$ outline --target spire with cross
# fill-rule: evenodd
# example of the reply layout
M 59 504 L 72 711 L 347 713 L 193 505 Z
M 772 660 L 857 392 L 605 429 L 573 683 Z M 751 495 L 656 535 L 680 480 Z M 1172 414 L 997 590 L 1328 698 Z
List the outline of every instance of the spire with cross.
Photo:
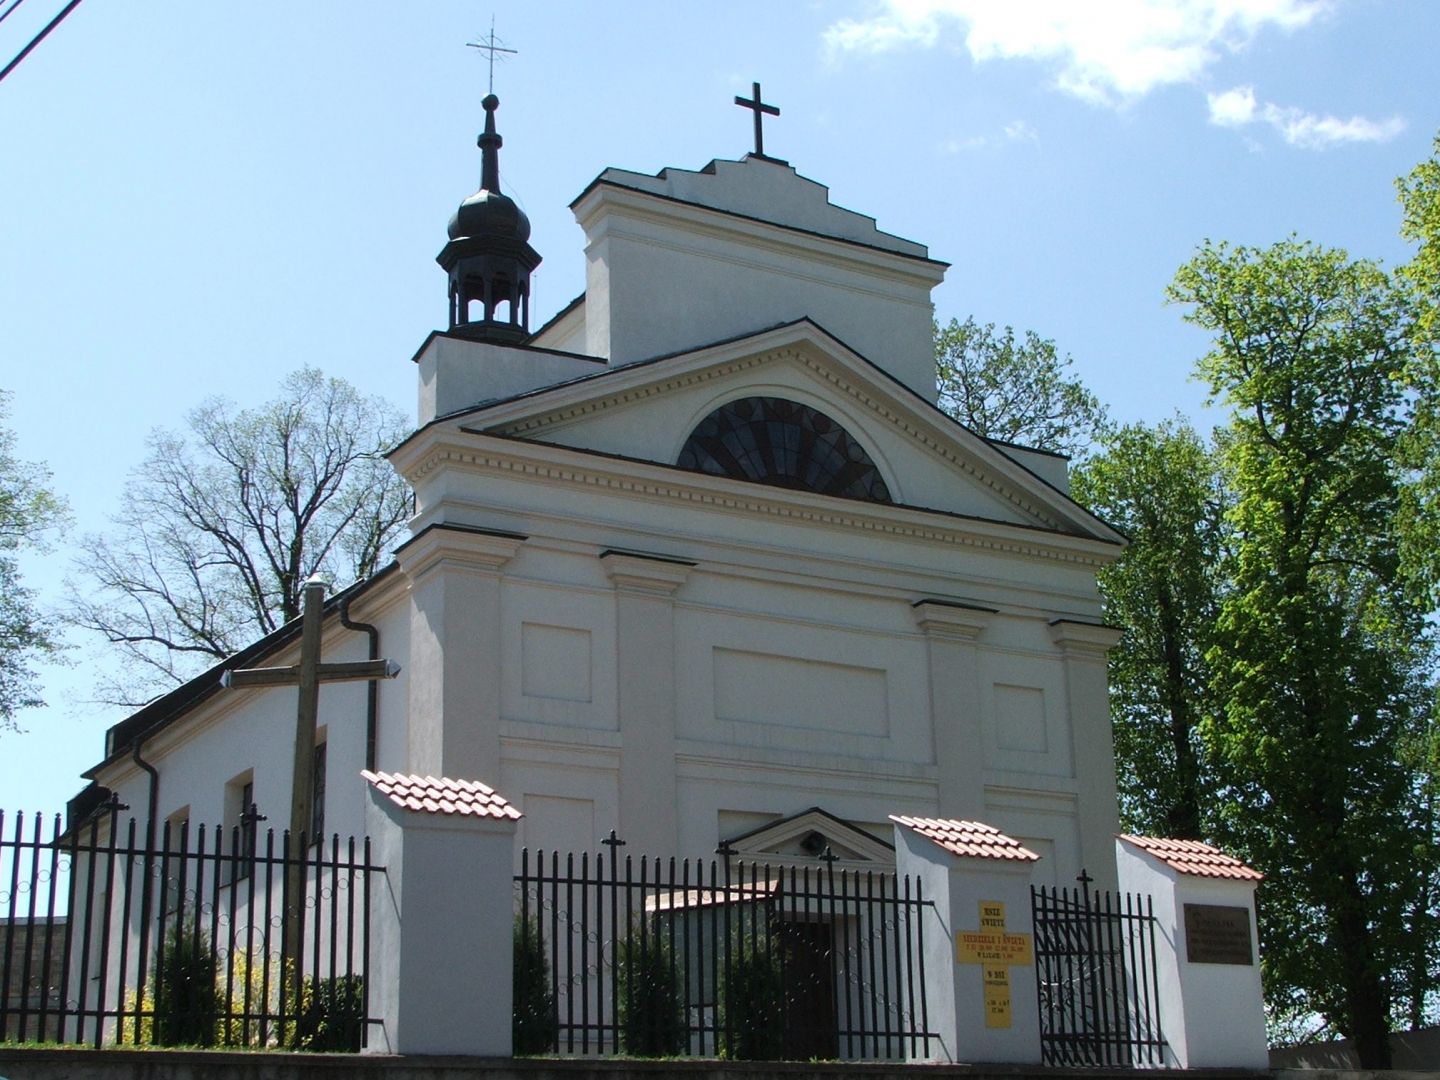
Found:
M 752 97 L 748 99 L 737 95 L 734 100 L 736 105 L 752 110 L 753 114 L 755 148 L 753 152 L 754 156 L 776 161 L 780 159 L 770 158 L 765 154 L 763 144 L 763 115 L 779 116 L 780 108 L 762 102 L 761 89 L 759 82 L 753 82 L 752 87 Z
M 494 95 L 494 70 L 497 53 L 516 55 L 518 50 L 505 47 L 502 41 L 496 38 L 494 30 L 494 19 L 492 15 L 492 22 L 488 35 L 474 42 L 467 43 L 467 47 L 472 47 L 482 51 L 488 53 L 488 95 Z M 500 56 L 502 63 L 504 57 Z

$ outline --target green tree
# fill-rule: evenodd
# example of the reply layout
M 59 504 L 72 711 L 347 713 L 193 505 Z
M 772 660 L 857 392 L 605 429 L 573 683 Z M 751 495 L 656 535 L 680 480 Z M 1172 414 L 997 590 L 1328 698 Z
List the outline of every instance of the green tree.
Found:
M 1417 329 L 1433 341 L 1440 332 L 1440 134 L 1434 140 L 1432 156 L 1419 164 L 1406 176 L 1397 181 L 1403 215 L 1401 233 L 1404 238 L 1418 244 L 1415 256 L 1402 270 L 1402 275 L 1414 288 L 1421 302 Z
M 994 324 L 978 325 L 972 317 L 962 324 L 953 319 L 944 327 L 934 323 L 940 408 L 983 437 L 1073 456 L 1082 453 L 1105 423 L 1105 411 L 1096 397 L 1068 372 L 1073 360 L 1058 353 L 1054 343 L 1028 330 L 1020 340 L 1011 326 L 998 333 Z
M 1209 833 L 1211 777 L 1200 733 L 1202 721 L 1214 711 L 1206 655 L 1214 640 L 1213 630 L 1219 602 L 1217 567 L 1220 553 L 1222 496 L 1213 452 L 1187 423 L 1177 418 L 1154 427 L 1133 424 L 1106 433 L 1095 455 L 1074 470 L 1071 492 L 1077 500 L 1127 534 L 1131 543 L 1122 556 L 1098 574 L 1107 622 L 1124 628 L 1124 635 L 1109 657 L 1109 675 L 1121 819 L 1134 832 L 1200 839 Z
M 33 663 L 55 654 L 59 642 L 35 605 L 33 594 L 22 584 L 17 556 L 21 551 L 46 551 L 48 536 L 65 520 L 65 505 L 47 489 L 48 474 L 42 467 L 16 459 L 13 433 L 3 424 L 8 415 L 9 393 L 0 391 L 0 730 L 19 730 L 16 715 L 22 709 L 43 704 L 36 686 Z
M 82 538 L 78 571 L 87 581 L 71 588 L 70 620 L 99 634 L 116 647 L 126 674 L 99 687 L 101 697 L 118 704 L 137 705 L 301 615 L 303 582 L 317 572 L 342 585 L 375 572 L 408 516 L 411 501 L 406 486 L 381 455 L 405 430 L 404 420 L 394 408 L 312 368 L 288 376 L 277 399 L 254 410 L 238 410 L 228 401 L 213 398 L 188 415 L 188 433 L 153 432 L 148 456 L 127 486 L 110 534 Z
M 1401 234 L 1418 245 L 1413 259 L 1398 272 L 1410 290 L 1418 313 L 1414 324 L 1416 351 L 1407 373 L 1414 400 L 1414 418 L 1400 448 L 1403 462 L 1411 469 L 1411 480 L 1404 492 L 1403 564 L 1412 582 L 1427 594 L 1431 605 L 1440 605 L 1440 361 L 1436 350 L 1440 343 L 1440 136 L 1436 137 L 1432 156 L 1398 181 L 1403 214 Z
M 1208 665 L 1219 706 L 1201 725 L 1217 774 L 1220 836 L 1267 873 L 1261 904 L 1268 993 L 1273 1006 L 1313 1010 L 1352 1040 L 1363 1067 L 1386 1067 L 1394 972 L 1404 967 L 1405 913 L 1417 890 L 1409 837 L 1414 807 L 1414 777 L 1399 754 L 1427 713 L 1424 674 L 1430 659 L 1422 612 L 1401 585 L 1397 530 L 1401 475 L 1394 461 L 1404 421 L 1403 374 L 1411 360 L 1410 315 L 1404 295 L 1378 266 L 1293 239 L 1264 249 L 1207 244 L 1176 274 L 1169 296 L 1191 308 L 1187 319 L 1216 335 L 1199 368 L 1213 395 L 1235 409 L 1219 458 L 1233 498 L 1225 514 L 1233 537 Z
M 1401 235 L 1418 245 L 1412 260 L 1400 269 L 1399 276 L 1408 287 L 1417 310 L 1414 338 L 1416 349 L 1407 378 L 1414 417 L 1401 442 L 1401 460 L 1410 473 L 1402 495 L 1402 561 L 1409 580 L 1432 607 L 1440 604 L 1440 358 L 1436 358 L 1440 340 L 1440 136 L 1436 136 L 1431 156 L 1398 181 L 1403 214 Z M 1411 954 L 1402 979 L 1405 1021 L 1413 1029 L 1436 1018 L 1429 1004 L 1440 984 L 1440 844 L 1440 731 L 1433 699 L 1429 725 L 1407 745 L 1403 759 L 1414 769 L 1418 810 L 1411 854 L 1422 884 L 1410 910 Z

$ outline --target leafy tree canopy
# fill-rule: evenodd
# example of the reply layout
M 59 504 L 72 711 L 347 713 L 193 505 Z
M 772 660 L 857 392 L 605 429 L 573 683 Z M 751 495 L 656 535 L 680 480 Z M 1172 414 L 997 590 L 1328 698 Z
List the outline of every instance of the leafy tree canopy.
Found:
M 1402 235 L 1418 245 L 1413 258 L 1399 273 L 1410 289 L 1417 314 L 1414 325 L 1416 350 L 1407 377 L 1413 394 L 1414 420 L 1401 445 L 1402 459 L 1412 472 L 1412 482 L 1404 491 L 1402 553 L 1408 578 L 1423 591 L 1432 605 L 1440 605 L 1440 357 L 1436 357 L 1440 342 L 1440 136 L 1436 137 L 1434 154 L 1398 182 L 1403 212 Z
M 1416 289 L 1422 301 L 1420 328 L 1433 339 L 1440 330 L 1440 134 L 1435 138 L 1432 156 L 1397 182 L 1403 214 L 1401 236 L 1418 244 L 1415 256 L 1401 272 Z
M 1405 917 L 1428 872 L 1409 858 L 1416 810 L 1414 778 L 1401 753 L 1428 716 L 1430 649 L 1422 615 L 1399 576 L 1397 521 L 1402 478 L 1395 456 L 1405 422 L 1404 374 L 1414 358 L 1406 294 L 1377 265 L 1294 239 L 1264 249 L 1207 243 L 1177 274 L 1169 296 L 1191 308 L 1186 318 L 1214 334 L 1212 349 L 1198 365 L 1214 396 L 1235 410 L 1218 457 L 1227 489 L 1225 584 L 1206 661 L 1216 705 L 1200 727 L 1217 774 L 1216 804 L 1221 838 L 1268 872 L 1261 912 L 1271 1004 L 1319 1013 L 1353 1041 L 1363 1067 L 1388 1066 L 1387 1034 L 1395 985 L 1390 974 L 1404 965 L 1409 947 Z
M 1130 425 L 1107 431 L 1093 456 L 1077 467 L 1072 476 L 1072 496 L 1130 537 L 1130 545 L 1118 560 L 1100 571 L 1099 583 L 1108 622 L 1124 628 L 1124 636 L 1110 654 L 1111 703 L 1121 815 L 1125 828 L 1138 833 L 1201 839 L 1208 835 L 1206 820 L 1212 817 L 1209 774 L 1200 737 L 1201 723 L 1212 708 L 1207 661 L 1219 599 L 1218 573 L 1223 501 L 1214 452 L 1187 423 L 1178 418 L 1153 427 Z
M 149 455 L 132 476 L 109 534 L 83 538 L 77 571 L 86 583 L 71 587 L 70 619 L 100 634 L 118 650 L 125 674 L 99 687 L 102 698 L 118 704 L 137 705 L 300 615 L 304 580 L 319 572 L 341 585 L 374 573 L 409 514 L 410 493 L 381 455 L 406 429 L 396 409 L 312 368 L 289 375 L 276 399 L 256 409 L 239 409 L 224 399 L 211 399 L 189 414 L 185 434 L 156 430 L 149 439 Z
M 1081 454 L 1105 423 L 1105 411 L 1096 397 L 1068 372 L 1073 360 L 1057 353 L 1055 343 L 1027 330 L 1019 340 L 1011 326 L 997 332 L 994 324 L 980 325 L 971 317 L 962 324 L 953 319 L 946 327 L 934 326 L 940 408 L 982 436 L 1072 456 Z
M 21 551 L 47 551 L 48 536 L 66 519 L 65 505 L 47 487 L 49 476 L 43 467 L 16 458 L 13 434 L 4 423 L 8 415 L 9 393 L 0 391 L 0 730 L 19 730 L 16 716 L 19 710 L 44 704 L 38 694 L 33 663 L 55 652 L 59 645 L 52 629 L 36 606 L 33 595 L 22 583 L 17 556 Z

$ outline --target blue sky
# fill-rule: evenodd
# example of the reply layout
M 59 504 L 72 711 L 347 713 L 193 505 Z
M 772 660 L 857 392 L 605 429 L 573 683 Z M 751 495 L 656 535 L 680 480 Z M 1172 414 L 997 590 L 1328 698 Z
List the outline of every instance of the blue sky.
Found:
M 1405 260 L 1392 181 L 1428 155 L 1440 124 L 1440 6 L 1428 0 L 1007 0 L 692 4 L 637 1 L 507 4 L 495 33 L 519 53 L 496 68 L 503 187 L 528 210 L 543 263 L 535 278 L 534 312 L 544 320 L 583 289 L 581 234 L 566 206 L 602 168 L 694 168 L 750 149 L 750 114 L 731 103 L 757 79 L 783 115 L 766 121 L 766 151 L 830 187 L 833 199 L 954 264 L 935 296 L 937 315 L 1007 323 L 1052 337 L 1120 420 L 1157 420 L 1178 410 L 1203 420 L 1203 391 L 1188 376 L 1206 341 L 1162 297 L 1175 268 L 1206 238 L 1261 245 L 1295 234 L 1393 264 Z M 485 63 L 470 42 L 488 30 L 491 9 L 452 0 L 408 4 L 195 0 L 88 0 L 0 86 L 0 386 L 13 392 L 11 423 L 22 458 L 46 462 L 82 533 L 103 530 L 150 431 L 217 393 L 249 405 L 269 399 L 285 374 L 308 362 L 413 411 L 413 350 L 445 318 L 445 276 L 434 262 L 452 208 L 477 186 Z M 47 670 L 48 707 L 21 715 L 27 734 L 0 734 L 0 807 L 57 810 L 78 788 L 117 712 L 86 703 L 95 646 L 77 638 L 70 668 Z M 73 558 L 63 539 L 22 565 L 44 604 L 57 604 Z M 61 5 L 60 0 L 30 0 L 0 26 L 0 60 L 8 60 Z

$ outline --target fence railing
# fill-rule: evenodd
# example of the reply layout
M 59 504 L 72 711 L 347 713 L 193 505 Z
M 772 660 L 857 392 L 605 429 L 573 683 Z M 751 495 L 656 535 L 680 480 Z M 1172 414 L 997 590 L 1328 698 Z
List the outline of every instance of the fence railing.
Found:
M 94 1045 L 189 1045 L 333 1050 L 360 1049 L 370 1017 L 368 1007 L 369 911 L 375 876 L 384 870 L 371 862 L 368 839 L 291 844 L 289 833 L 257 835 L 252 825 L 227 829 L 165 824 L 152 836 L 132 818 L 123 825 L 116 806 L 66 833 L 57 817 L 14 815 L 8 831 L 3 811 L 0 819 L 0 1041 L 87 1043 Z
M 1159 1014 L 1153 906 L 1149 896 L 1092 892 L 1087 888 L 1031 887 L 1043 1064 L 1062 1066 L 1159 1066 L 1165 1063 L 1165 1043 Z
M 819 867 L 773 866 L 725 858 L 708 861 L 619 857 L 613 832 L 606 853 L 523 852 L 516 881 L 516 1053 L 726 1056 L 731 1059 L 892 1059 L 926 1056 L 931 1038 L 924 979 L 923 909 L 934 905 L 922 897 L 918 881 L 888 873 Z

